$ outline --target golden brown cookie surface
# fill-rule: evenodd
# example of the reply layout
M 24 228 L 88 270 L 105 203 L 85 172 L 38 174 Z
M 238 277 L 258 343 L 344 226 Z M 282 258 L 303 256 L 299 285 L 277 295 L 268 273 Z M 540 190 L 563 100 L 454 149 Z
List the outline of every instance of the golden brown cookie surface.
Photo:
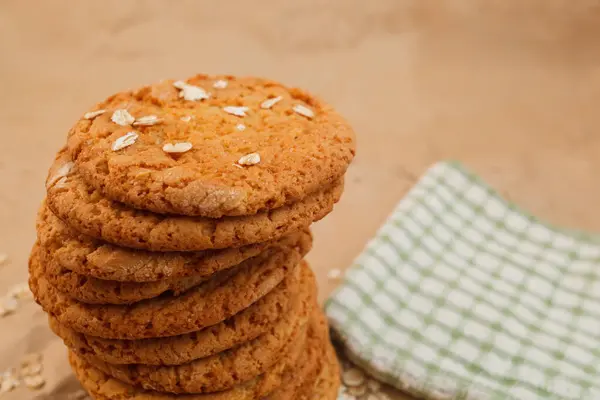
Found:
M 167 280 L 148 282 L 124 282 L 104 280 L 86 276 L 72 271 L 60 266 L 52 257 L 50 250 L 42 246 L 38 246 L 40 261 L 45 267 L 45 277 L 49 284 L 64 294 L 78 301 L 89 304 L 110 304 L 121 305 L 132 304 L 140 301 L 157 297 L 166 292 L 177 296 L 211 278 L 207 276 L 193 276 Z
M 266 400 L 288 400 L 297 399 L 303 392 L 305 387 L 314 386 L 316 380 L 322 369 L 325 358 L 326 348 L 329 344 L 326 342 L 328 338 L 324 332 L 320 346 L 316 346 L 306 349 L 307 353 L 307 362 L 301 364 L 297 364 L 294 369 L 288 371 L 284 378 L 284 382 L 281 387 L 274 391 Z M 316 311 L 321 324 L 325 324 L 325 320 L 320 311 Z M 322 331 L 327 331 L 325 326 Z
M 343 181 L 337 181 L 331 186 L 309 196 L 300 202 L 278 208 L 270 211 L 242 217 L 225 217 L 220 219 L 166 215 L 137 210 L 106 198 L 98 191 L 86 186 L 76 168 L 69 169 L 69 163 L 66 152 L 61 151 L 49 173 L 47 189 L 47 204 L 54 213 L 73 228 L 87 235 L 122 246 L 155 251 L 194 251 L 243 246 L 278 239 L 291 233 L 306 229 L 311 224 L 328 214 L 339 199 L 343 190 Z
M 193 252 L 154 252 L 125 248 L 113 245 L 80 233 L 71 228 L 54 215 L 47 206 L 43 204 L 38 215 L 37 231 L 40 243 L 52 252 L 52 256 L 60 266 L 83 275 L 105 280 L 132 282 L 146 282 L 172 279 L 193 276 L 209 276 L 217 272 L 234 266 L 249 258 L 256 256 L 266 249 L 274 245 L 297 246 L 302 254 L 309 251 L 312 245 L 312 238 L 309 231 L 294 232 L 277 241 L 259 243 L 241 247 Z
M 271 334 L 263 335 L 253 340 L 231 349 L 213 356 L 196 360 L 185 364 L 174 366 L 118 365 L 109 364 L 99 360 L 95 357 L 87 355 L 81 357 L 100 370 L 117 379 L 128 384 L 148 390 L 175 393 L 206 393 L 226 390 L 250 380 L 264 373 L 296 347 L 303 344 L 306 339 L 308 314 L 304 313 L 296 319 L 290 320 L 288 325 L 279 325 Z
M 214 217 L 248 215 L 299 201 L 342 177 L 355 153 L 355 134 L 345 120 L 328 105 L 299 89 L 288 88 L 278 83 L 262 79 L 198 75 L 183 82 L 165 81 L 135 90 L 116 94 L 94 107 L 107 111 L 91 119 L 83 118 L 71 129 L 68 140 L 69 152 L 87 182 L 110 198 L 137 208 L 156 212 Z M 217 80 L 227 81 L 227 87 L 212 87 Z
M 218 323 L 245 309 L 268 293 L 280 283 L 288 273 L 298 271 L 297 265 L 301 258 L 300 254 L 295 250 L 273 249 L 268 250 L 256 257 L 245 261 L 236 268 L 223 271 L 204 283 L 177 297 L 167 295 L 128 305 L 92 305 L 79 302 L 57 290 L 48 281 L 44 276 L 45 270 L 36 251 L 32 251 L 29 268 L 30 276 L 29 283 L 36 300 L 46 312 L 53 314 L 60 323 L 78 332 L 89 335 L 112 339 L 137 339 L 172 336 L 193 332 Z
M 283 359 L 267 372 L 252 380 L 226 391 L 202 394 L 170 394 L 143 390 L 119 381 L 100 371 L 74 353 L 70 351 L 69 359 L 76 376 L 83 386 L 95 400 L 174 400 L 178 399 L 189 400 L 249 400 L 260 399 L 270 394 L 285 383 L 285 378 L 290 376 L 297 366 L 312 362 L 308 355 L 321 353 L 324 344 L 327 330 L 325 322 L 321 319 L 317 325 L 317 330 L 309 329 L 307 339 L 305 344 L 286 354 Z
M 211 278 L 212 275 L 206 275 L 206 270 L 201 270 L 199 274 L 147 282 L 128 282 L 100 279 L 73 271 L 63 266 L 56 260 L 68 258 L 67 265 L 74 266 L 78 270 L 85 270 L 89 264 L 88 260 L 85 256 L 78 257 L 71 253 L 65 253 L 63 244 L 69 241 L 68 237 L 56 233 L 64 224 L 56 223 L 57 229 L 44 229 L 44 225 L 38 224 L 40 229 L 46 231 L 53 231 L 53 235 L 45 233 L 46 244 L 39 246 L 40 261 L 44 264 L 46 271 L 45 277 L 52 286 L 63 293 L 79 301 L 90 304 L 130 304 L 159 296 L 166 292 L 177 296 Z M 188 257 L 193 262 L 197 258 L 192 254 L 180 253 L 178 258 L 175 254 L 172 258 L 162 253 L 153 253 L 138 251 L 130 251 L 122 248 L 118 251 L 127 254 L 120 270 L 127 268 L 133 271 L 136 266 L 143 266 L 143 262 L 147 260 L 154 265 L 158 265 L 160 271 L 169 270 L 170 266 L 152 261 L 151 254 L 155 254 L 166 261 L 174 261 L 174 265 L 181 266 L 180 270 L 184 268 L 178 261 L 184 260 Z M 307 253 L 311 246 L 311 238 L 309 233 L 300 232 L 274 243 L 268 248 L 293 249 L 298 251 L 302 257 Z M 218 268 L 222 274 L 228 269 L 236 267 L 228 264 L 218 264 Z M 78 258 L 80 264 L 73 262 L 74 256 Z M 142 257 L 136 258 L 137 253 L 143 253 Z M 107 265 L 100 260 L 99 265 Z M 115 259 L 107 255 L 110 260 Z
M 292 318 L 300 313 L 305 308 L 309 308 L 316 300 L 316 284 L 314 275 L 308 265 L 303 265 L 299 274 L 289 274 L 281 284 L 251 306 L 226 320 L 203 330 L 182 335 L 170 337 L 135 340 L 126 340 L 104 339 L 78 333 L 62 325 L 53 317 L 49 317 L 51 329 L 64 340 L 65 344 L 76 352 L 92 355 L 107 363 L 116 364 L 179 365 L 216 354 L 255 339 L 261 335 L 270 334 L 280 326 L 287 326 Z
M 340 365 L 335 351 L 331 343 L 328 341 L 325 358 L 319 375 L 315 382 L 305 387 L 305 389 L 300 391 L 297 400 L 337 400 L 341 383 L 340 380 Z

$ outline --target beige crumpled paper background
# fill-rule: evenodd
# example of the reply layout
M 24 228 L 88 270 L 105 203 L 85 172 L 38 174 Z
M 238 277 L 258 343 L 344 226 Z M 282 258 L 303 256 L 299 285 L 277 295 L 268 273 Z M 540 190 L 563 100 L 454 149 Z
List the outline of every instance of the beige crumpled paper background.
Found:
M 326 277 L 329 270 L 348 266 L 391 209 L 428 165 L 443 158 L 458 158 L 510 198 L 545 219 L 571 227 L 600 230 L 598 171 L 600 167 L 600 58 L 600 9 L 596 1 L 542 0 L 437 1 L 377 0 L 132 1 L 35 1 L 0 0 L 0 129 L 2 155 L 0 159 L 0 251 L 9 254 L 9 262 L 0 267 L 0 295 L 26 278 L 27 253 L 33 241 L 35 212 L 44 193 L 43 183 L 48 165 L 75 119 L 97 101 L 115 91 L 168 77 L 179 78 L 203 71 L 261 75 L 310 89 L 335 105 L 354 124 L 359 136 L 359 155 L 350 170 L 345 197 L 332 215 L 315 227 L 317 243 L 309 257 L 318 272 L 323 299 L 336 283 Z M 16 365 L 25 353 L 40 351 L 44 356 L 46 387 L 36 394 L 21 388 L 2 399 L 63 399 L 78 387 L 69 372 L 63 347 L 47 329 L 45 316 L 31 301 L 21 306 L 16 314 L 0 319 L 0 371 Z

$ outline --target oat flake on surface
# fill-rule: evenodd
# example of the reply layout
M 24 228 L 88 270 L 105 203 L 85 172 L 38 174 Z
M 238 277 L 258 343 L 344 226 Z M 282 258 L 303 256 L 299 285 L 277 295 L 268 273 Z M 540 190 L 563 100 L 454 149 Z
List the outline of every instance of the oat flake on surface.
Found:
M 134 126 L 149 126 L 154 125 L 162 121 L 157 116 L 153 115 L 147 115 L 149 116 L 145 116 L 137 118 L 133 123 Z
M 189 116 L 183 116 L 179 119 L 182 121 L 187 122 L 191 121 L 192 117 L 188 115 Z
M 21 367 L 26 366 L 39 364 L 43 361 L 43 357 L 41 353 L 29 353 L 24 356 L 21 360 Z
M 228 82 L 225 80 L 216 80 L 218 81 L 214 82 L 213 87 L 219 89 L 223 89 L 227 87 L 228 86 Z
M 38 364 L 32 364 L 24 366 L 21 367 L 20 372 L 21 376 L 34 376 L 39 375 L 43 372 L 43 367 L 41 363 L 36 363 Z
M 10 371 L 7 371 L 0 376 L 0 394 L 8 393 L 18 387 L 20 384 L 18 380 L 14 375 L 14 373 Z
M 241 157 L 238 161 L 238 164 L 241 165 L 249 166 L 258 164 L 261 160 L 260 155 L 257 153 L 251 153 Z
M 238 124 L 236 127 L 237 130 L 240 131 L 244 131 L 246 128 L 247 127 L 243 124 Z
M 378 381 L 373 379 L 369 379 L 367 382 L 367 388 L 370 390 L 375 391 L 379 391 L 381 388 L 381 383 Z
M 237 116 L 242 117 L 246 116 L 246 112 L 250 109 L 248 107 L 244 106 L 225 106 L 227 107 L 223 107 L 223 110 L 229 114 Z
M 282 96 L 276 96 L 278 97 L 271 98 L 266 100 L 262 102 L 261 107 L 263 109 L 268 109 L 272 108 L 275 104 L 282 100 Z
M 293 106 L 293 111 L 297 113 L 310 119 L 314 118 L 314 111 L 307 107 L 303 105 L 299 104 Z
M 340 278 L 342 275 L 342 271 L 339 269 L 333 269 L 328 272 L 328 278 L 332 280 L 336 280 Z
M 180 90 L 189 85 L 185 82 L 180 80 L 173 82 L 173 86 L 176 88 Z
M 56 172 L 56 173 L 53 177 L 49 179 L 47 183 L 47 187 L 51 187 L 52 186 L 58 181 L 63 178 L 67 177 L 73 168 L 75 164 L 71 161 L 70 161 L 61 166 Z
M 84 115 L 84 119 L 92 120 L 93 119 L 100 115 L 104 114 L 107 111 L 103 109 L 102 110 L 98 110 L 85 113 Z
M 17 300 L 13 297 L 7 297 L 2 300 L 2 301 L 0 305 L 7 313 L 14 313 L 18 308 L 18 304 Z
M 133 132 L 129 132 L 125 135 L 115 140 L 115 141 L 112 146 L 112 150 L 114 151 L 118 151 L 134 144 L 137 140 L 139 136 L 137 133 L 132 131 Z
M 28 376 L 23 378 L 23 382 L 29 389 L 38 390 L 45 386 L 46 382 L 44 378 L 40 375 L 37 375 L 33 376 Z
M 351 363 L 342 361 L 342 374 L 341 372 L 342 384 L 338 398 L 341 400 L 390 400 L 389 396 L 381 390 L 384 388 L 380 382 L 367 376 L 362 370 L 352 365 Z
M 362 371 L 356 368 L 350 368 L 345 370 L 342 375 L 342 379 L 345 385 L 352 387 L 359 386 L 365 383 L 366 377 Z
M 113 112 L 113 113 L 111 117 L 111 120 L 118 125 L 123 126 L 127 126 L 132 124 L 135 120 L 135 119 L 127 110 L 123 109 L 118 109 Z
M 179 97 L 187 101 L 195 101 L 202 100 L 210 98 L 210 94 L 200 87 L 188 84 L 182 81 L 177 81 L 172 84 L 177 88 L 180 89 Z
M 189 142 L 181 142 L 177 143 L 166 143 L 163 147 L 163 151 L 167 153 L 183 153 L 188 151 L 192 149 L 193 145 Z
M 27 282 L 23 282 L 12 286 L 8 292 L 7 296 L 22 300 L 23 299 L 28 299 L 33 297 L 33 295 L 31 291 Z

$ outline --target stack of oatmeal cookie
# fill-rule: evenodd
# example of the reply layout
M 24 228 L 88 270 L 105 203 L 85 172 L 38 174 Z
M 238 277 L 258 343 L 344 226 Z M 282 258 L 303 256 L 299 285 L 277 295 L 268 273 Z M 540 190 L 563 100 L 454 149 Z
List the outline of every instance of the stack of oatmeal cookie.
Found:
M 47 178 L 47 197 L 40 210 L 37 227 L 38 237 L 30 258 L 30 285 L 37 301 L 49 315 L 50 328 L 65 341 L 75 374 L 93 398 L 102 400 L 149 399 L 335 399 L 339 385 L 339 366 L 329 340 L 327 323 L 317 304 L 315 276 L 303 258 L 313 245 L 309 226 L 329 213 L 342 194 L 344 174 L 355 153 L 354 131 L 333 109 L 303 91 L 262 79 L 199 75 L 184 81 L 168 81 L 113 95 L 83 116 L 70 131 L 66 145 L 58 154 Z

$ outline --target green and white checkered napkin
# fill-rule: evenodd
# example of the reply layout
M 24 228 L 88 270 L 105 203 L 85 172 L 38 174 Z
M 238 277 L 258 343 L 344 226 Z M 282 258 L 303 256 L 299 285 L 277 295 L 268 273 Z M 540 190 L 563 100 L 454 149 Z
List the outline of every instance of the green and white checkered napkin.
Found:
M 332 325 L 352 360 L 376 377 L 393 386 L 426 399 L 600 399 L 600 243 L 597 237 L 554 228 L 517 209 L 480 180 L 455 163 L 441 163 L 432 167 L 402 201 L 346 274 L 343 283 L 327 302 L 326 310 Z

